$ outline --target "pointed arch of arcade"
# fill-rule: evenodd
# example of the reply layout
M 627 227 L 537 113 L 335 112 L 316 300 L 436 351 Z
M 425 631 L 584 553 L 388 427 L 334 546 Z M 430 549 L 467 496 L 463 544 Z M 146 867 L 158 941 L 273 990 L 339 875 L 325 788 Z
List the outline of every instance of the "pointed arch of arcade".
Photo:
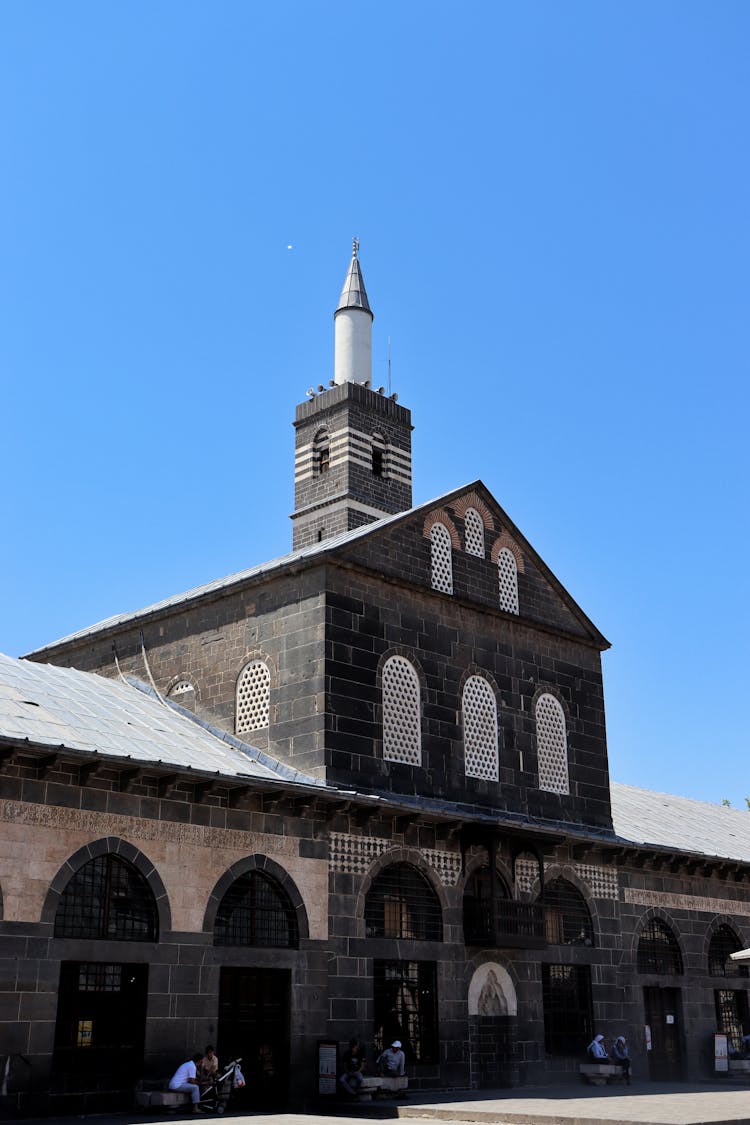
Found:
M 293 911 L 296 924 L 297 938 L 301 940 L 309 938 L 309 927 L 307 913 L 303 899 L 293 879 L 282 866 L 270 858 L 261 854 L 255 854 L 235 862 L 218 881 L 210 895 L 204 917 L 203 933 L 213 933 L 219 908 L 226 894 L 238 879 L 253 872 L 258 872 L 272 881 L 287 898 Z
M 679 934 L 679 928 L 667 911 L 659 907 L 652 907 L 645 911 L 638 923 L 633 934 L 631 949 L 632 963 L 641 975 L 683 975 L 685 961 Z M 669 956 L 673 958 L 672 967 L 665 972 L 658 970 L 648 970 L 639 968 L 639 956 L 642 964 L 647 951 L 645 944 L 649 939 L 649 931 L 663 935 L 665 948 L 669 948 Z
M 544 908 L 547 940 L 550 945 L 577 945 L 590 947 L 595 946 L 598 927 L 595 923 L 593 905 L 588 889 L 570 870 L 546 871 L 543 904 Z
M 729 954 L 747 948 L 747 943 L 734 922 L 726 914 L 714 918 L 707 928 L 703 946 L 703 962 L 709 975 L 729 978 L 748 977 L 748 966 L 740 962 L 728 962 Z M 723 966 L 721 972 L 713 972 L 720 962 Z
M 552 883 L 563 882 L 579 895 L 588 914 L 593 931 L 594 946 L 599 944 L 600 926 L 599 913 L 595 899 L 588 884 L 570 866 L 563 864 L 550 864 L 545 870 L 545 885 L 544 892 L 545 898 Z
M 373 886 L 390 866 L 406 864 L 416 869 L 417 873 L 422 876 L 437 900 L 440 912 L 442 926 L 449 903 L 445 888 L 432 867 L 426 862 L 417 849 L 405 847 L 393 847 L 374 860 L 362 882 L 356 906 L 356 915 L 358 936 L 365 937 L 365 914 L 367 901 Z
M 157 941 L 158 936 L 171 929 L 171 911 L 166 889 L 154 865 L 147 856 L 132 844 L 118 837 L 105 837 L 84 846 L 68 858 L 52 880 L 42 910 L 40 922 L 54 925 L 60 903 L 70 880 L 92 861 L 102 856 L 111 855 L 129 863 L 144 880 L 153 896 L 158 926 Z

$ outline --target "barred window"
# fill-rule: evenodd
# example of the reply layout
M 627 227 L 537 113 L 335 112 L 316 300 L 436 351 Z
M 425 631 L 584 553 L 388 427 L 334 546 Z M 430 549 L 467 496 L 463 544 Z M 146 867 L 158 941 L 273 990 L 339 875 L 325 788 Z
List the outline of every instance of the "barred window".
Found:
M 507 548 L 502 548 L 498 554 L 497 564 L 498 568 L 499 600 L 500 608 L 514 614 L 519 614 L 519 608 L 517 568 L 516 560 L 512 552 Z
M 739 962 L 731 961 L 729 956 L 743 948 L 742 944 L 730 926 L 722 924 L 717 927 L 711 938 L 708 955 L 708 971 L 710 975 L 730 977 L 747 977 L 748 973 L 747 967 Z
M 314 475 L 318 475 L 328 472 L 330 468 L 330 438 L 327 429 L 321 429 L 316 433 L 313 443 L 313 471 Z
M 400 656 L 392 656 L 384 663 L 382 675 L 383 732 L 383 756 L 385 760 L 421 765 L 421 718 L 420 685 L 416 671 L 408 660 Z
M 155 899 L 143 875 L 128 861 L 114 854 L 105 854 L 89 861 L 70 879 L 61 897 L 56 913 L 54 931 L 55 937 L 103 940 L 139 941 L 152 942 L 158 940 L 158 923 Z
M 268 728 L 270 712 L 270 671 L 264 660 L 253 660 L 244 667 L 237 682 L 236 701 L 236 734 Z
M 402 1043 L 408 1064 L 436 1063 L 438 1059 L 438 1020 L 436 966 L 434 962 L 373 960 L 374 1008 L 375 1025 L 373 1038 L 376 1052 L 380 1052 L 397 1038 Z
M 678 975 L 683 973 L 683 962 L 678 942 L 668 925 L 658 918 L 651 918 L 641 932 L 637 953 L 637 969 L 639 973 Z
M 435 523 L 430 531 L 431 545 L 431 580 L 432 588 L 449 594 L 453 594 L 452 557 L 452 545 L 449 530 L 441 523 Z
M 545 911 L 545 921 L 547 943 L 554 944 L 592 946 L 594 942 L 593 926 L 590 913 L 583 895 L 567 880 L 559 878 L 550 882 L 545 889 L 543 902 Z
M 396 863 L 388 866 L 374 879 L 366 899 L 365 910 L 365 924 L 367 936 L 399 939 L 410 939 L 424 941 L 442 941 L 442 912 L 438 897 L 427 879 L 416 867 L 408 863 Z
M 535 710 L 537 743 L 539 789 L 560 794 L 569 794 L 567 740 L 565 718 L 562 706 L 552 694 L 544 693 L 537 701 Z
M 581 1056 L 591 1039 L 593 1023 L 590 970 L 589 966 L 576 966 L 568 964 L 542 964 L 544 1026 L 545 1030 L 545 1051 L 551 1055 Z
M 742 1040 L 745 1028 L 748 1027 L 748 1000 L 746 991 L 722 989 L 714 992 L 717 1030 L 728 1036 L 728 1045 L 735 1053 L 740 1053 L 743 1045 Z
M 463 690 L 462 701 L 464 739 L 465 775 L 497 781 L 499 777 L 497 708 L 495 694 L 487 680 L 479 676 L 472 676 L 467 680 Z
M 298 929 L 295 911 L 287 894 L 277 881 L 261 871 L 253 870 L 238 878 L 225 893 L 217 911 L 214 929 L 214 941 L 216 945 L 286 948 L 298 948 Z
M 468 508 L 464 516 L 465 538 L 465 548 L 467 553 L 483 558 L 485 557 L 485 528 L 481 515 L 473 508 Z

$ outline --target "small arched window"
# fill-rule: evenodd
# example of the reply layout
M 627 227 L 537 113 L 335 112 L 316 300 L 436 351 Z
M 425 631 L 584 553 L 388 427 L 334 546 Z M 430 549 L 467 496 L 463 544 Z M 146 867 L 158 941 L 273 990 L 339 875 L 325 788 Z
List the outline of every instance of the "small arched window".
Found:
M 465 772 L 467 776 L 497 781 L 499 776 L 498 747 L 498 731 L 497 708 L 495 694 L 487 680 L 479 676 L 470 676 L 463 689 L 462 702 L 464 740 Z
M 431 546 L 431 582 L 432 588 L 449 594 L 453 594 L 452 559 L 452 544 L 450 534 L 444 524 L 438 522 L 434 524 L 430 532 Z
M 730 960 L 730 955 L 739 951 L 743 946 L 730 926 L 721 923 L 716 929 L 711 937 L 708 954 L 708 973 L 713 976 L 736 977 L 747 977 L 748 973 L 747 967 L 741 963 Z
M 419 678 L 415 669 L 408 660 L 400 656 L 392 656 L 384 663 L 382 675 L 383 738 L 383 756 L 385 760 L 421 765 L 421 711 Z
M 427 879 L 416 867 L 408 863 L 394 863 L 385 868 L 374 880 L 366 898 L 365 909 L 365 924 L 367 937 L 437 941 L 442 941 L 442 912 L 438 897 Z
M 546 693 L 540 696 L 536 704 L 535 712 L 537 743 L 539 788 L 545 791 L 561 794 L 569 794 L 569 784 L 567 739 L 565 718 L 562 706 L 552 694 Z
M 593 926 L 590 913 L 583 895 L 567 880 L 559 878 L 548 883 L 544 895 L 545 925 L 547 942 L 551 944 L 590 946 L 594 944 Z
M 329 471 L 330 467 L 330 437 L 327 429 L 323 428 L 316 433 L 313 444 L 313 474 L 319 475 Z
M 167 697 L 179 705 L 190 710 L 194 710 L 196 695 L 194 686 L 188 679 L 181 679 L 174 684 L 170 689 Z
M 652 918 L 647 922 L 640 935 L 637 953 L 637 970 L 641 973 L 668 975 L 679 975 L 683 973 L 683 964 L 679 945 L 669 926 L 659 918 Z
M 371 458 L 372 456 L 372 471 L 374 476 L 381 477 L 384 475 L 385 463 L 385 441 L 381 434 L 375 432 L 372 437 Z
M 478 511 L 473 508 L 468 508 L 464 516 L 465 536 L 465 546 L 466 552 L 481 558 L 485 558 L 485 532 L 484 523 Z
M 296 948 L 298 944 L 298 930 L 295 912 L 288 895 L 277 881 L 261 871 L 253 870 L 240 877 L 229 887 L 218 908 L 214 928 L 214 941 L 216 945 L 285 948 Z
M 128 861 L 117 855 L 108 853 L 90 860 L 70 879 L 61 897 L 56 913 L 54 929 L 54 937 L 67 938 L 152 942 L 158 940 L 158 917 L 154 896 L 144 876 Z
M 510 613 L 519 614 L 518 581 L 516 560 L 511 550 L 505 547 L 499 550 L 497 564 L 498 568 L 499 602 L 500 608 Z
M 237 734 L 268 728 L 270 715 L 270 670 L 263 660 L 258 659 L 250 662 L 244 667 L 238 679 L 236 694 L 236 717 L 235 728 Z

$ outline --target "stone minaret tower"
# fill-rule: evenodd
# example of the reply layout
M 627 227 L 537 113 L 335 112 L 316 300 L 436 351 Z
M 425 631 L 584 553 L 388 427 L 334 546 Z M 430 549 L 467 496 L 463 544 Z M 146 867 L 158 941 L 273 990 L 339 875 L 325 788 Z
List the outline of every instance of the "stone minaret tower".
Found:
M 411 413 L 385 394 L 383 387 L 372 390 L 372 314 L 358 258 L 359 240 L 354 240 L 352 257 L 334 317 L 335 334 L 334 377 L 327 388 L 310 389 L 308 400 L 296 407 L 295 498 L 293 548 L 298 549 L 411 507 Z

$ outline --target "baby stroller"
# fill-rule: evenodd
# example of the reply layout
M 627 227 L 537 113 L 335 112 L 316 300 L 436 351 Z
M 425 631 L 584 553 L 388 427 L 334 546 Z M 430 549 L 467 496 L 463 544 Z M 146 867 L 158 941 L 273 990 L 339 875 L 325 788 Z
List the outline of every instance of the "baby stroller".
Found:
M 232 1061 L 218 1074 L 214 1077 L 208 1087 L 202 1092 L 199 1104 L 204 1110 L 220 1114 L 224 1113 L 234 1090 L 242 1089 L 245 1085 L 245 1079 L 240 1068 L 241 1058 L 237 1058 Z

